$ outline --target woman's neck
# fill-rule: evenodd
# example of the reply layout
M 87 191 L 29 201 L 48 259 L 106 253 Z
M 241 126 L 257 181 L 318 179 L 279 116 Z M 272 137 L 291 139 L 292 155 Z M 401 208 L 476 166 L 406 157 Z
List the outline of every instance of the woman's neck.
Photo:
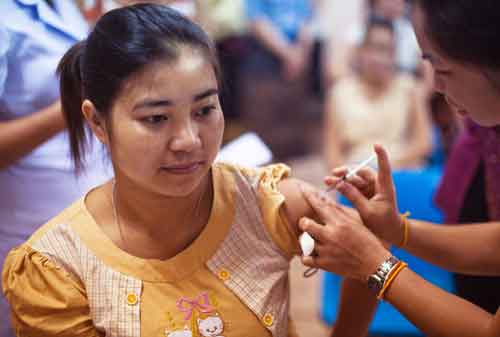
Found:
M 132 185 L 125 179 L 117 178 L 114 187 L 110 193 L 113 200 L 115 222 L 120 238 L 119 246 L 130 254 L 144 258 L 167 259 L 176 255 L 188 247 L 199 235 L 205 227 L 209 218 L 213 197 L 213 188 L 211 178 L 209 174 L 206 179 L 189 195 L 185 197 L 165 197 L 142 189 Z
M 366 94 L 369 98 L 376 98 L 380 96 L 386 92 L 392 81 L 392 79 L 375 79 L 369 76 L 361 74 L 360 76 L 361 82 L 363 85 L 364 90 Z

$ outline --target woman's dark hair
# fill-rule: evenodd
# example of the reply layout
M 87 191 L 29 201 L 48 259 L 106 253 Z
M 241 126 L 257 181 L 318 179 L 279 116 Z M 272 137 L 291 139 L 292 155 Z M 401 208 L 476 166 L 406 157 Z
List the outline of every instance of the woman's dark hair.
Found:
M 500 0 L 414 0 L 414 3 L 422 9 L 425 15 L 425 28 L 429 37 L 444 54 L 457 61 L 485 68 L 489 70 L 500 71 L 500 45 L 497 40 L 500 35 Z
M 395 34 L 395 30 L 394 25 L 392 21 L 384 18 L 377 15 L 373 14 L 368 19 L 366 23 L 364 39 L 363 40 L 363 44 L 367 43 L 369 38 L 370 33 L 373 29 L 378 28 L 382 28 L 387 30 L 391 32 L 392 36 L 393 35 Z
M 67 52 L 59 63 L 57 71 L 60 76 L 60 89 L 63 112 L 69 132 L 71 153 L 77 173 L 83 168 L 83 160 L 89 139 L 86 124 L 81 109 L 83 100 L 89 99 L 103 118 L 107 119 L 113 104 L 125 81 L 132 75 L 142 70 L 148 65 L 159 60 L 170 62 L 176 60 L 180 53 L 182 47 L 187 46 L 201 51 L 212 65 L 218 81 L 220 82 L 220 70 L 215 49 L 212 42 L 203 29 L 174 10 L 162 5 L 148 4 L 140 4 L 112 10 L 101 17 L 87 39 L 75 45 Z

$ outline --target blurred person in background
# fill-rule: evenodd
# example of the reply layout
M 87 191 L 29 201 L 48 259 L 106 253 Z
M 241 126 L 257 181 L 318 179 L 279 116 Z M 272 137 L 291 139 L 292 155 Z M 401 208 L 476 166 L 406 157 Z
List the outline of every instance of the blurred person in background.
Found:
M 324 145 L 326 161 L 330 168 L 342 165 L 359 163 L 370 155 L 374 143 L 384 144 L 389 151 L 396 167 L 401 168 L 422 166 L 431 150 L 431 128 L 426 101 L 419 86 L 413 77 L 398 71 L 396 65 L 396 43 L 393 23 L 383 18 L 372 16 L 368 22 L 365 36 L 358 50 L 358 69 L 353 75 L 342 79 L 336 83 L 328 96 L 325 111 Z
M 315 4 L 313 0 L 246 0 L 245 5 L 250 37 L 250 49 L 242 70 L 242 103 L 243 117 L 246 125 L 258 133 L 270 147 L 277 158 L 284 159 L 294 155 L 303 154 L 307 149 L 307 124 L 319 119 L 321 108 L 313 106 L 314 99 L 321 96 L 317 79 L 320 50 L 320 46 L 315 40 L 312 32 Z M 299 131 L 303 135 L 298 143 L 295 136 Z
M 255 52 L 260 52 L 260 61 L 269 63 L 260 65 L 263 71 L 272 71 L 274 75 L 278 71 L 285 80 L 292 81 L 298 79 L 305 70 L 311 48 L 313 42 L 311 32 L 309 28 L 313 14 L 313 4 L 311 0 L 246 0 L 246 14 L 250 24 L 250 29 L 255 41 Z M 270 69 L 265 69 L 266 65 Z
M 245 5 L 244 0 L 199 0 L 199 21 L 215 42 L 219 58 L 223 71 L 224 88 L 221 94 L 221 102 L 226 122 L 226 127 L 224 137 L 225 142 L 235 138 L 244 132 L 244 127 L 241 122 L 240 103 L 241 90 L 240 85 L 241 69 L 246 56 L 249 51 L 249 43 L 247 35 L 247 29 L 245 13 Z
M 320 38 L 324 43 L 322 59 L 322 74 L 323 88 L 328 89 L 334 84 L 335 80 L 334 74 L 335 70 L 335 62 L 337 55 L 337 50 L 340 50 L 345 44 L 346 27 L 360 25 L 366 21 L 366 0 L 352 0 L 348 1 L 340 0 L 315 0 L 315 17 L 313 26 Z
M 421 67 L 420 52 L 413 28 L 409 19 L 406 14 L 408 3 L 404 0 L 367 0 L 367 9 L 365 14 L 368 18 L 373 15 L 384 18 L 393 22 L 395 34 L 396 48 L 396 62 L 398 69 L 405 72 L 414 73 L 421 71 Z M 332 69 L 334 78 L 339 78 L 347 75 L 352 72 L 355 51 L 357 46 L 362 42 L 366 30 L 365 21 L 356 21 L 346 30 L 344 43 L 338 45 L 337 55 L 333 61 Z
M 25 241 L 37 227 L 62 210 L 69 202 L 78 198 L 91 187 L 103 182 L 106 178 L 105 170 L 101 166 L 104 154 L 96 144 L 88 144 L 90 153 L 87 170 L 76 177 L 69 153 L 69 142 L 64 131 L 66 126 L 61 109 L 58 81 L 55 72 L 57 64 L 62 56 L 71 45 L 86 37 L 88 26 L 73 1 L 59 0 L 2 0 L 0 4 L 0 198 L 0 266 L 9 250 Z M 14 336 L 10 329 L 8 308 L 5 300 L 0 296 L 0 337 Z

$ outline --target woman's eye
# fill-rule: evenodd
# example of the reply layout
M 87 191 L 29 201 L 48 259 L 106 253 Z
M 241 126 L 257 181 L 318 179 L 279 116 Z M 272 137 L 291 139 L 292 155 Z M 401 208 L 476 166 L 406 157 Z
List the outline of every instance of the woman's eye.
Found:
M 217 108 L 214 106 L 206 106 L 199 110 L 196 114 L 197 116 L 202 117 L 210 115 L 211 112 Z
M 164 121 L 168 120 L 167 116 L 163 115 L 151 115 L 153 116 L 149 116 L 142 119 L 143 121 L 148 123 L 151 124 L 158 124 Z

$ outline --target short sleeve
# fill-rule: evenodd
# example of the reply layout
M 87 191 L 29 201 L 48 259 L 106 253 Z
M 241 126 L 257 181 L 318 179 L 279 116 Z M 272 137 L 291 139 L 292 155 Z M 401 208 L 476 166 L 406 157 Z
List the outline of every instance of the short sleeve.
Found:
M 90 310 L 83 285 L 77 281 L 75 277 L 58 266 L 47 257 L 26 246 L 22 246 L 10 252 L 6 259 L 2 275 L 3 292 L 10 305 L 13 328 L 18 336 L 72 336 L 89 337 L 104 336 L 95 329 L 89 313 Z
M 4 27 L 0 25 L 0 97 L 3 95 L 5 84 L 7 78 L 8 70 L 8 65 L 7 54 L 10 47 L 10 37 L 8 32 Z
M 264 223 L 270 235 L 279 248 L 284 252 L 287 257 L 291 258 L 296 255 L 300 255 L 300 247 L 298 241 L 297 235 L 288 221 L 283 211 L 283 206 L 285 201 L 285 197 L 278 189 L 279 182 L 290 176 L 291 172 L 290 168 L 282 163 L 261 168 L 257 172 L 257 183 L 256 188 L 258 201 L 263 217 Z

